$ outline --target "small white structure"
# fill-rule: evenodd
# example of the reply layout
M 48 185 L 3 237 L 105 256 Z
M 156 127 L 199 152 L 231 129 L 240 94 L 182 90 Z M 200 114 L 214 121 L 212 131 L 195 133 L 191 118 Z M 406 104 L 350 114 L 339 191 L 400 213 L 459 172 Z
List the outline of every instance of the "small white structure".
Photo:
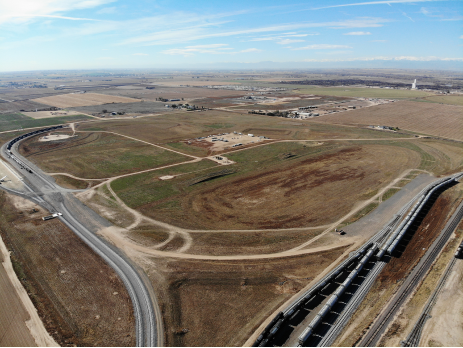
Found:
M 412 89 L 416 89 L 416 78 L 413 83 L 412 84 L 411 90 Z

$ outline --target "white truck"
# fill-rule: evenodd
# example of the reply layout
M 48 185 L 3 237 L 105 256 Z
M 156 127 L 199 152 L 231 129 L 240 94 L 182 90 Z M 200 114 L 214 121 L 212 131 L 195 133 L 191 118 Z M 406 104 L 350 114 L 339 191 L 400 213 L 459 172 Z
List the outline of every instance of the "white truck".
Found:
M 48 220 L 53 219 L 59 216 L 62 216 L 62 213 L 56 212 L 58 213 L 54 213 L 51 215 L 43 217 L 41 218 L 45 221 Z

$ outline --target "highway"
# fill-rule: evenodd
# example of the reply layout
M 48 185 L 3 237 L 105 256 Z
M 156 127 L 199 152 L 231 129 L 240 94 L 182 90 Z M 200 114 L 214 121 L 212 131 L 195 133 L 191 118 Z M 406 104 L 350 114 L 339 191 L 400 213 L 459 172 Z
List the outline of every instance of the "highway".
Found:
M 163 344 L 163 336 L 162 321 L 160 317 L 160 311 L 151 285 L 142 271 L 138 270 L 122 252 L 97 235 L 98 226 L 104 225 L 109 227 L 110 223 L 78 201 L 71 193 L 77 191 L 62 188 L 54 183 L 54 180 L 42 172 L 39 168 L 28 161 L 17 152 L 18 141 L 11 149 L 12 153 L 23 165 L 12 159 L 7 150 L 7 144 L 3 145 L 1 149 L 2 155 L 18 173 L 24 183 L 24 191 L 10 190 L 1 185 L 1 188 L 9 192 L 26 198 L 38 204 L 52 213 L 60 211 L 63 215 L 58 218 L 65 224 L 80 238 L 112 267 L 122 280 L 132 301 L 136 328 L 136 346 L 157 346 Z

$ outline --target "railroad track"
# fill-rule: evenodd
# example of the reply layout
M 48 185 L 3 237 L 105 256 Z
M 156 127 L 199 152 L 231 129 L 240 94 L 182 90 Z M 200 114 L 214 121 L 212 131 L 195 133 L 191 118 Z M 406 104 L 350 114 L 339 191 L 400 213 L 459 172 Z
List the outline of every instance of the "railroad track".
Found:
M 391 300 L 383 313 L 379 317 L 368 332 L 357 346 L 370 347 L 376 346 L 379 340 L 394 317 L 398 312 L 403 304 L 412 293 L 425 275 L 434 261 L 441 251 L 448 239 L 459 223 L 463 216 L 463 202 L 462 202 L 445 227 L 440 235 L 428 250 L 422 259 L 399 289 L 397 293 Z
M 438 284 L 435 289 L 422 312 L 419 319 L 418 319 L 410 333 L 405 340 L 401 342 L 401 347 L 418 347 L 421 338 L 421 334 L 424 326 L 427 320 L 432 317 L 429 314 L 436 302 L 439 295 L 447 280 L 450 275 L 453 268 L 457 260 L 454 256 L 451 261 L 448 265 Z

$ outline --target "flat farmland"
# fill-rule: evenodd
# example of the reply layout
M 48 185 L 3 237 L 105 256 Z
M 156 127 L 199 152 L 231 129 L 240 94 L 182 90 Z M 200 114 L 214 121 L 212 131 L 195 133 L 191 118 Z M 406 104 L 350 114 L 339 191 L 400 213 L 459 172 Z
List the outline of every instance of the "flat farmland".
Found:
M 115 176 L 139 171 L 184 161 L 190 159 L 185 156 L 116 135 L 104 133 L 88 132 L 90 133 L 78 133 L 77 136 L 61 140 L 42 142 L 38 141 L 38 136 L 28 139 L 21 144 L 20 151 L 24 156 L 36 164 L 46 172 L 55 173 L 67 173 L 82 178 L 95 179 Z
M 31 101 L 62 108 L 82 106 L 93 105 L 97 105 L 115 103 L 121 103 L 140 102 L 140 99 L 128 98 L 129 97 L 111 96 L 102 94 L 92 93 L 72 93 L 68 94 L 39 98 L 35 99 Z
M 35 306 L 47 330 L 60 346 L 133 346 L 135 342 L 135 325 L 131 300 L 122 282 L 112 269 L 68 228 L 58 220 L 42 221 L 41 217 L 47 213 L 42 208 L 23 199 L 0 192 L 0 203 L 2 207 L 0 218 L 0 232 L 8 249 L 12 251 L 11 258 L 15 272 Z
M 2 114 L 11 113 L 15 113 L 23 111 L 34 111 L 37 109 L 41 109 L 45 107 L 44 105 L 39 103 L 27 100 L 22 100 L 24 101 L 5 102 L 1 102 L 0 100 L 0 115 Z
M 431 96 L 423 98 L 424 101 L 428 101 L 438 103 L 463 106 L 463 96 L 459 95 L 434 95 L 436 96 Z
M 109 112 L 123 112 L 127 114 L 134 115 L 142 114 L 163 113 L 169 113 L 174 111 L 174 109 L 165 107 L 166 103 L 157 101 L 145 101 L 137 103 L 132 102 L 128 103 L 118 103 L 107 105 L 99 105 L 81 106 L 69 108 L 75 112 L 80 112 L 90 114 L 98 114 L 103 112 L 103 110 L 107 110 Z
M 321 95 L 326 95 L 344 97 L 354 97 L 377 98 L 396 99 L 419 98 L 432 95 L 434 93 L 416 90 L 403 90 L 397 89 L 375 88 L 350 87 L 325 87 L 313 86 L 291 85 L 282 84 L 278 86 L 283 86 L 289 88 L 294 88 L 292 92 L 304 93 L 309 93 Z
M 401 129 L 424 134 L 448 138 L 458 140 L 463 140 L 463 107 L 459 106 L 407 101 L 392 103 L 336 114 L 328 115 L 318 118 L 317 121 L 333 124 L 342 124 L 363 126 L 370 125 L 383 125 L 397 127 Z
M 81 121 L 90 119 L 94 118 L 84 115 L 74 115 L 54 117 L 35 119 L 31 117 L 26 116 L 20 113 L 7 113 L 3 114 L 0 114 L 0 132 L 7 131 L 17 130 L 22 128 L 45 127 L 49 126 L 69 123 L 77 121 Z
M 152 143 L 161 144 L 188 154 L 206 156 L 208 152 L 201 148 L 186 144 L 185 140 L 215 134 L 236 131 L 246 133 L 252 133 L 258 136 L 267 136 L 273 139 L 303 140 L 332 139 L 341 139 L 350 138 L 354 139 L 367 138 L 382 138 L 404 136 L 389 132 L 382 132 L 366 129 L 359 129 L 355 127 L 346 127 L 320 123 L 301 121 L 295 122 L 285 118 L 257 115 L 243 114 L 214 110 L 197 112 L 187 112 L 125 120 L 108 120 L 83 124 L 79 125 L 78 130 L 95 131 L 109 131 L 129 136 Z
M 157 86 L 153 89 L 147 89 L 142 87 L 138 87 L 135 89 L 128 89 L 124 86 L 111 89 L 96 90 L 96 92 L 107 95 L 122 96 L 133 98 L 142 98 L 145 100 L 155 100 L 160 97 L 168 99 L 183 99 L 185 100 L 180 102 L 187 102 L 193 99 L 208 97 L 223 97 L 240 95 L 241 96 L 245 94 L 244 92 L 229 90 L 211 89 L 195 87 L 177 87 Z
M 153 218 L 191 229 L 261 229 L 290 228 L 322 225 L 334 221 L 350 211 L 355 203 L 370 198 L 379 189 L 406 169 L 419 167 L 421 154 L 409 149 L 384 145 L 367 145 L 329 144 L 312 147 L 296 143 L 276 143 L 226 155 L 238 164 L 226 168 L 234 172 L 222 176 L 216 167 L 202 173 L 186 175 L 166 181 L 153 180 L 147 176 L 141 178 L 137 185 L 124 185 L 124 178 L 114 181 L 112 185 L 118 195 L 130 206 Z

